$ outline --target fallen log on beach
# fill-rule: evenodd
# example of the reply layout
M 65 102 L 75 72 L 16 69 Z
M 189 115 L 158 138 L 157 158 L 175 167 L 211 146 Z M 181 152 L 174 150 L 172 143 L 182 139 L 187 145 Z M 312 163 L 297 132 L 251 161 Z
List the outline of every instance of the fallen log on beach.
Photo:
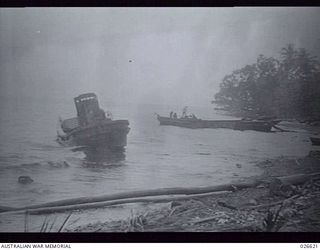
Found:
M 57 201 L 34 205 L 22 207 L 3 207 L 1 212 L 12 211 L 31 210 L 43 208 L 54 207 L 66 206 L 77 205 L 85 207 L 85 204 L 105 202 L 127 199 L 135 198 L 150 197 L 169 195 L 192 195 L 209 193 L 225 191 L 234 191 L 236 186 L 236 189 L 241 189 L 245 188 L 254 187 L 260 183 L 257 181 L 253 181 L 251 182 L 242 183 L 234 184 L 225 184 L 213 186 L 205 187 L 181 188 L 182 187 L 172 188 L 165 188 L 150 190 L 133 191 L 129 192 L 124 192 L 116 194 L 112 194 L 100 196 L 90 197 L 84 197 L 68 199 Z
M 250 181 L 252 182 L 227 184 L 206 187 L 186 188 L 166 188 L 150 190 L 146 190 L 126 192 L 115 194 L 91 197 L 84 197 L 69 199 L 22 207 L 1 207 L 0 213 L 9 212 L 28 211 L 29 214 L 51 213 L 58 212 L 62 212 L 68 210 L 88 209 L 104 207 L 122 204 L 148 202 L 158 203 L 163 202 L 168 202 L 176 200 L 184 200 L 196 197 L 210 195 L 219 192 L 233 192 L 237 190 L 248 188 L 253 188 L 261 184 L 261 181 Z M 274 178 L 282 185 L 295 185 L 303 183 L 311 179 L 320 178 L 320 173 L 314 173 L 312 174 L 303 174 Z
M 140 198 L 133 198 L 114 200 L 101 202 L 89 203 L 73 205 L 54 207 L 47 207 L 28 210 L 28 214 L 34 215 L 37 214 L 44 214 L 49 213 L 64 212 L 70 210 L 75 210 L 92 209 L 112 206 L 117 205 L 135 203 L 163 203 L 175 201 L 180 200 L 187 200 L 192 198 L 208 196 L 211 195 L 216 194 L 216 192 L 212 193 L 210 193 L 191 195 L 183 195 L 167 196 L 167 195 L 159 197 L 157 196 L 146 197 Z
M 296 132 L 294 131 L 283 129 L 275 125 L 272 125 L 272 127 L 280 131 L 281 132 Z
M 316 172 L 318 173 L 306 174 L 299 174 L 287 176 L 279 177 L 275 177 L 278 179 L 282 182 L 283 185 L 295 185 L 302 184 L 312 179 L 319 179 L 320 177 L 320 172 Z

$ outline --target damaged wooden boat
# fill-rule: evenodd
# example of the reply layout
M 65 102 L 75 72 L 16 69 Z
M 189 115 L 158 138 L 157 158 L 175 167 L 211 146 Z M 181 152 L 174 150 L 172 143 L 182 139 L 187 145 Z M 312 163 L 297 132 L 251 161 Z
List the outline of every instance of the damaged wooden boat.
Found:
M 121 148 L 127 146 L 127 135 L 130 129 L 128 120 L 113 120 L 110 113 L 106 116 L 105 112 L 99 106 L 97 96 L 93 93 L 86 93 L 74 98 L 77 113 L 77 117 L 63 120 L 60 119 L 60 124 L 63 134 L 62 134 L 57 131 L 57 142 L 63 145 L 72 146 L 94 146 L 105 145 L 111 148 Z
M 195 129 L 206 128 L 222 128 L 238 130 L 244 131 L 245 130 L 252 130 L 264 132 L 270 132 L 272 128 L 275 124 L 271 121 L 255 120 L 216 120 L 205 120 L 199 119 L 194 116 L 183 116 L 179 118 L 173 117 L 169 117 L 161 116 L 157 114 L 157 118 L 161 125 L 166 125 L 182 127 Z

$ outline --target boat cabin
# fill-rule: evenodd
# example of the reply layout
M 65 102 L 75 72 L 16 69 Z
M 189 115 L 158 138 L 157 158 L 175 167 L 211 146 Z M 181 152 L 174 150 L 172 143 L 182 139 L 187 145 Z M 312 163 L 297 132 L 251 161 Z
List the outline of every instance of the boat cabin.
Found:
M 76 107 L 78 120 L 80 126 L 85 126 L 92 125 L 98 122 L 106 119 L 105 112 L 101 109 L 100 109 L 97 97 L 94 93 L 86 93 L 74 98 L 74 102 Z

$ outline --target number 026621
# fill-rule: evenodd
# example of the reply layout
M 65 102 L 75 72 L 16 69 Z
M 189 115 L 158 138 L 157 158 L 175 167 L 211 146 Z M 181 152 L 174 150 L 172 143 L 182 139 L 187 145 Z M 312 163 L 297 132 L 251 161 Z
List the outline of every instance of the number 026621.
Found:
M 303 244 L 300 244 L 300 248 L 307 249 L 311 249 L 318 248 L 318 244 L 312 243 L 307 244 L 309 243 L 305 244 L 307 243 Z

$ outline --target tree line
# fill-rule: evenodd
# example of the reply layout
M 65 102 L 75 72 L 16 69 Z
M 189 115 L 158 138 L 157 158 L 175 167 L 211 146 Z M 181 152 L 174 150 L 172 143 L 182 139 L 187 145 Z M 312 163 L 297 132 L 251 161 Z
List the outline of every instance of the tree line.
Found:
M 302 48 L 296 48 L 291 43 L 281 50 L 278 59 L 261 55 L 260 54 L 255 63 L 234 71 L 230 74 L 225 76 L 220 84 L 220 88 L 219 93 L 215 94 L 213 103 L 217 104 L 222 108 L 234 114 L 245 116 L 274 116 L 284 118 L 320 118 L 320 64 L 316 57 L 310 55 L 306 49 Z

